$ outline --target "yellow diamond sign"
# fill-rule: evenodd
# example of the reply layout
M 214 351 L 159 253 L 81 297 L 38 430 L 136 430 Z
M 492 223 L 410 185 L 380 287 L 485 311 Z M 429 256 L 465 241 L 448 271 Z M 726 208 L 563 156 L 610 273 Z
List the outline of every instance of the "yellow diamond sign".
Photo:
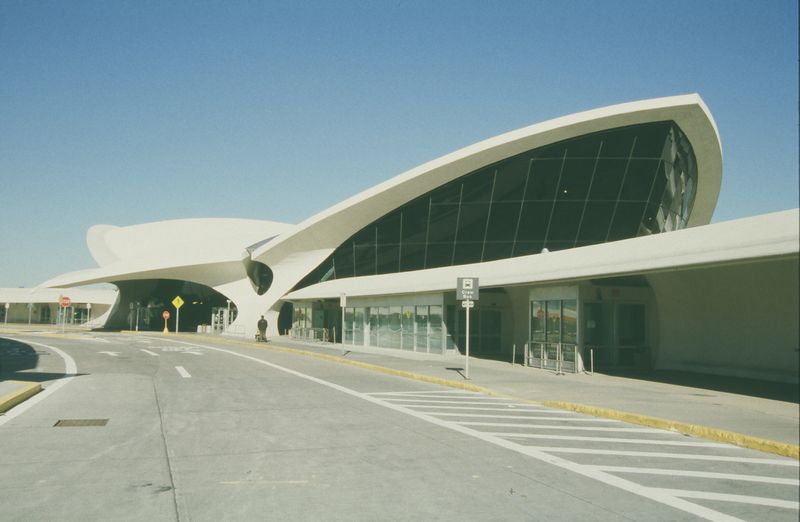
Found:
M 184 304 L 184 300 L 179 296 L 177 296 L 172 300 L 172 304 L 176 307 L 174 308 L 178 309 Z

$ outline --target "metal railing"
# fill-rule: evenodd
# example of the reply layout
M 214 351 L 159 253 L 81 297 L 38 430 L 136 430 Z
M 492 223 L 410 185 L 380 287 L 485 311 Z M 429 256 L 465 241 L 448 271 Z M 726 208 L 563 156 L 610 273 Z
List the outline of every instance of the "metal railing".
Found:
M 576 344 L 570 343 L 531 342 L 528 346 L 526 357 L 525 365 L 545 369 L 555 370 L 558 373 L 578 373 L 581 365 Z
M 288 331 L 289 338 L 295 340 L 326 342 L 334 342 L 329 329 L 325 328 L 311 328 L 301 327 L 299 328 L 293 328 Z

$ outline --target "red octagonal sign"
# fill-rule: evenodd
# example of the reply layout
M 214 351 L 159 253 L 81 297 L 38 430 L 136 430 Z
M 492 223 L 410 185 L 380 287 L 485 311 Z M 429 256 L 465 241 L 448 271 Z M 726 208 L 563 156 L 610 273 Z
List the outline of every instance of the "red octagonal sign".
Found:
M 66 296 L 62 296 L 60 300 L 60 306 L 65 308 L 70 306 L 71 302 L 70 298 Z
M 162 316 L 164 320 L 168 320 L 170 317 L 170 312 L 166 310 L 164 312 L 163 310 Z

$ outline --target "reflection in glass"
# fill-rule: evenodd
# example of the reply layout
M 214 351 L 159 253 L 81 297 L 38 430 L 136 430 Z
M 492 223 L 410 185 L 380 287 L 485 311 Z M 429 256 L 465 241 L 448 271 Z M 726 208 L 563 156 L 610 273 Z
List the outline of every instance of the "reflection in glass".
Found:
M 674 122 L 664 121 L 602 131 L 534 149 L 459 177 L 393 210 L 360 230 L 338 247 L 333 254 L 301 281 L 296 289 L 326 280 L 457 265 L 540 253 L 545 248 L 552 251 L 680 229 L 686 227 L 693 205 L 697 182 L 696 161 L 691 144 Z

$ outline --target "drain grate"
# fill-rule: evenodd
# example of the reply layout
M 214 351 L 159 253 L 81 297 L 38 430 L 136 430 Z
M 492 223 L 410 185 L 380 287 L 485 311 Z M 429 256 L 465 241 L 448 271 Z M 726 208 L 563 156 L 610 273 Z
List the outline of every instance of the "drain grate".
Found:
M 57 421 L 54 425 L 54 427 L 81 427 L 104 426 L 107 424 L 109 419 L 62 419 Z

